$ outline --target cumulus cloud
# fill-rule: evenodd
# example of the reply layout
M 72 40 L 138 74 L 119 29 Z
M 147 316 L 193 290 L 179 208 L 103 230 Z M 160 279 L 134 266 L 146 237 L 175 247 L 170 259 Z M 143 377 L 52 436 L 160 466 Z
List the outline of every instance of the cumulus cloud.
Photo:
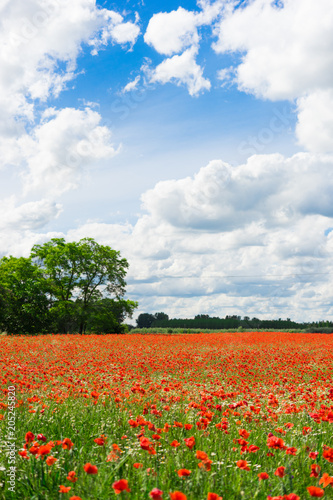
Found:
M 70 189 L 77 187 L 82 171 L 89 166 L 96 166 L 101 160 L 113 157 L 117 152 L 111 141 L 111 133 L 108 127 L 100 125 L 101 117 L 99 113 L 89 108 L 82 110 L 71 108 L 64 108 L 60 110 L 50 108 L 44 111 L 42 123 L 33 129 L 32 134 L 23 136 L 17 141 L 21 152 L 22 160 L 26 162 L 29 171 L 23 175 L 26 192 L 36 189 L 40 189 L 53 195 L 58 195 Z
M 115 12 L 104 9 L 102 10 L 106 22 L 101 31 L 101 34 L 89 41 L 89 44 L 93 47 L 92 54 L 96 55 L 101 47 L 108 45 L 110 43 L 115 43 L 123 45 L 127 44 L 134 45 L 140 33 L 140 29 L 136 22 L 124 22 L 124 17 Z M 138 21 L 137 17 L 136 21 Z
M 142 196 L 143 212 L 135 223 L 115 224 L 88 222 L 63 234 L 69 241 L 88 236 L 119 250 L 130 263 L 127 288 L 129 295 L 140 303 L 140 312 L 163 310 L 174 316 L 193 316 L 198 310 L 220 315 L 235 314 L 264 317 L 290 317 L 303 321 L 304 317 L 316 319 L 332 313 L 333 293 L 329 284 L 333 273 L 333 212 L 330 201 L 333 188 L 333 155 L 302 153 L 288 158 L 278 155 L 254 155 L 243 165 L 233 166 L 219 160 L 211 162 L 192 177 L 160 182 Z M 51 233 L 39 233 L 34 236 L 39 241 Z M 23 236 L 31 244 L 31 232 Z
M 300 143 L 311 151 L 320 152 L 324 152 L 333 151 L 333 88 L 328 90 L 318 90 L 305 97 L 300 98 L 297 102 L 298 120 L 296 127 L 296 134 Z
M 169 82 L 173 82 L 177 85 L 186 85 L 191 96 L 197 96 L 200 92 L 210 89 L 211 85 L 210 81 L 203 77 L 203 68 L 196 63 L 195 58 L 197 54 L 197 50 L 194 46 L 185 51 L 180 55 L 174 55 L 173 57 L 166 59 L 153 70 L 150 71 L 150 80 L 153 84 L 157 82 L 164 84 Z
M 314 214 L 329 217 L 333 216 L 330 199 L 333 186 L 332 156 L 317 156 L 304 153 L 300 153 L 286 160 L 282 155 L 254 155 L 244 164 L 237 167 L 233 167 L 221 161 L 211 161 L 207 167 L 203 167 L 195 176 L 180 180 L 159 182 L 154 188 L 143 195 L 143 205 L 146 210 L 176 227 L 208 231 L 228 231 L 242 227 L 254 221 L 260 223 L 264 218 L 270 227 L 286 226 L 299 217 Z M 302 178 L 302 189 L 295 191 L 295 186 Z
M 209 25 L 221 14 L 224 3 L 220 0 L 212 3 L 206 0 L 202 0 L 197 3 L 201 11 L 189 11 L 181 7 L 170 12 L 161 12 L 153 15 L 149 22 L 144 38 L 145 42 L 152 47 L 159 53 L 168 56 L 182 52 L 183 50 L 192 46 L 197 46 L 200 40 L 200 36 L 198 30 L 199 26 Z
M 245 3 L 243 7 L 233 8 L 232 3 L 225 9 L 223 17 L 214 31 L 218 37 L 213 46 L 218 54 L 231 52 L 240 54 L 242 62 L 235 68 L 231 68 L 234 72 L 234 81 L 240 90 L 253 94 L 258 97 L 273 100 L 288 100 L 295 101 L 298 112 L 297 136 L 301 144 L 308 150 L 316 152 L 329 152 L 333 150 L 332 128 L 333 50 L 333 3 L 329 0 L 325 0 L 315 3 L 311 0 L 286 0 L 279 5 L 269 0 L 254 0 Z M 227 69 L 223 69 L 219 77 L 231 76 Z
M 173 54 L 178 53 L 192 45 L 196 45 L 199 41 L 199 36 L 197 30 L 198 22 L 197 14 L 179 7 L 178 10 L 167 13 L 161 13 L 155 14 L 150 20 L 144 38 L 145 42 L 161 54 L 169 56 Z
M 19 205 L 18 206 L 14 197 L 3 199 L 0 203 L 0 227 L 2 231 L 17 231 L 36 230 L 43 227 L 52 220 L 58 217 L 62 209 L 61 205 L 49 200 L 43 199 L 36 202 L 29 202 Z
M 203 68 L 199 66 L 195 60 L 199 49 L 200 39 L 199 28 L 205 25 L 209 25 L 221 15 L 224 2 L 220 0 L 212 3 L 207 0 L 202 0 L 197 2 L 201 11 L 189 11 L 181 7 L 170 12 L 161 12 L 153 15 L 149 22 L 144 38 L 145 42 L 152 47 L 160 54 L 173 57 L 166 59 L 151 72 L 151 81 L 161 83 L 174 82 L 176 85 L 185 84 L 191 96 L 197 96 L 201 91 L 210 89 L 211 85 L 209 80 L 203 77 Z
M 139 27 L 134 23 L 124 22 L 123 17 L 112 11 L 98 8 L 93 0 L 76 0 L 72 2 L 65 0 L 50 0 L 46 2 L 41 0 L 14 0 L 0 4 L 0 17 L 5 21 L 0 24 L 0 43 L 1 47 L 0 58 L 0 127 L 5 128 L 15 135 L 17 131 L 14 117 L 22 117 L 27 120 L 34 120 L 34 100 L 46 100 L 50 95 L 58 96 L 68 81 L 75 77 L 76 61 L 83 43 L 90 43 L 94 48 L 95 52 L 110 41 L 114 43 L 134 43 L 139 33 Z
M 281 99 L 294 99 L 316 90 L 320 87 L 332 87 L 333 77 L 332 65 L 333 61 L 333 6 L 331 0 L 323 0 L 317 4 L 310 0 L 285 0 L 282 7 L 277 6 L 269 0 L 255 0 L 242 7 L 225 13 L 218 29 L 218 40 L 214 45 L 215 52 L 221 53 L 238 51 L 243 54 L 242 61 L 237 70 L 237 83 L 241 89 L 253 93 L 258 96 L 274 100 Z

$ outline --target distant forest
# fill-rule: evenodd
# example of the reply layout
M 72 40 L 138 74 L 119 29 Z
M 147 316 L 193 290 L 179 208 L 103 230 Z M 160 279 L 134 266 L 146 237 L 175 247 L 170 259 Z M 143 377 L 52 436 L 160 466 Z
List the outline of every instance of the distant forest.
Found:
M 136 328 L 168 328 L 207 329 L 214 330 L 235 329 L 239 328 L 255 330 L 257 329 L 296 330 L 302 330 L 321 331 L 329 333 L 333 331 L 333 321 L 327 321 L 309 322 L 299 323 L 293 321 L 289 318 L 285 319 L 269 319 L 261 320 L 255 317 L 251 319 L 247 316 L 242 317 L 234 315 L 232 316 L 227 315 L 225 318 L 215 317 L 211 317 L 206 314 L 200 314 L 191 319 L 175 318 L 170 319 L 166 313 L 160 312 L 155 314 L 145 313 L 140 314 L 136 321 Z

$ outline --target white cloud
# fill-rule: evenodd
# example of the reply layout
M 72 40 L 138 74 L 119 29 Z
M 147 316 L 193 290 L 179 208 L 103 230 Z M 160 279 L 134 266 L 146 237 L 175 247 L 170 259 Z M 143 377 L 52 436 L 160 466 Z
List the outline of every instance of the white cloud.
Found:
M 322 152 L 333 151 L 333 88 L 328 90 L 319 90 L 305 97 L 300 98 L 297 103 L 298 121 L 296 128 L 296 134 L 301 144 L 311 151 Z
M 238 52 L 241 56 L 241 61 L 235 69 L 234 81 L 240 90 L 253 94 L 258 97 L 273 100 L 296 100 L 299 121 L 296 132 L 300 143 L 308 150 L 316 152 L 333 152 L 332 131 L 333 116 L 332 111 L 333 71 L 333 5 L 331 0 L 323 0 L 316 2 L 309 0 L 285 0 L 281 6 L 277 6 L 269 0 L 255 0 L 233 10 L 231 3 L 225 11 L 223 18 L 215 32 L 219 39 L 212 45 L 217 53 Z M 229 73 L 223 70 L 222 77 Z
M 11 197 L 3 200 L 0 203 L 0 227 L 2 231 L 13 232 L 31 230 L 36 230 L 43 227 L 52 220 L 58 217 L 62 209 L 61 205 L 51 201 L 44 199 L 34 202 L 28 202 L 17 206 L 15 198 Z
M 136 23 L 128 22 L 124 22 L 123 16 L 117 13 L 103 9 L 105 24 L 100 35 L 92 39 L 89 44 L 94 47 L 92 52 L 95 56 L 101 47 L 108 45 L 110 42 L 123 45 L 127 44 L 134 45 L 140 33 L 140 28 Z
M 167 13 L 161 13 L 155 14 L 150 20 L 144 38 L 145 42 L 161 54 L 169 56 L 180 52 L 186 48 L 199 43 L 199 36 L 197 31 L 198 21 L 197 14 L 179 7 L 178 10 Z
M 300 321 L 333 316 L 333 294 L 330 283 L 333 272 L 333 230 L 333 212 L 331 201 L 333 186 L 333 155 L 301 153 L 288 158 L 278 155 L 257 155 L 250 158 L 247 163 L 234 167 L 219 160 L 211 162 L 194 176 L 182 179 L 159 182 L 142 196 L 144 212 L 134 224 L 111 224 L 91 222 L 72 229 L 63 235 L 70 241 L 89 236 L 120 251 L 129 260 L 128 295 L 140 303 L 140 312 L 163 310 L 173 316 L 192 316 L 200 311 L 218 315 L 237 314 L 262 317 L 291 317 Z M 15 249 L 20 242 L 7 238 L 7 248 Z M 27 245 L 32 243 L 31 231 L 23 235 Z M 47 239 L 50 233 L 35 234 L 36 240 Z
M 176 181 L 160 181 L 154 188 L 143 195 L 143 205 L 146 210 L 175 227 L 186 229 L 223 232 L 245 227 L 252 222 L 260 223 L 264 219 L 270 228 L 289 225 L 294 219 L 312 214 L 333 217 L 333 211 L 330 200 L 333 187 L 332 156 L 314 156 L 304 153 L 300 153 L 287 160 L 282 155 L 257 155 L 250 158 L 246 164 L 234 167 L 220 161 L 210 162 L 208 166 L 203 168 L 192 178 L 187 178 Z M 300 185 L 299 191 L 295 192 L 295 185 Z M 320 198 L 316 195 L 320 192 Z
M 311 0 L 285 0 L 282 8 L 278 8 L 269 0 L 254 0 L 243 7 L 226 13 L 220 24 L 218 32 L 219 39 L 214 46 L 216 52 L 221 53 L 239 51 L 243 54 L 241 62 L 237 70 L 237 82 L 240 89 L 253 93 L 258 96 L 274 100 L 281 99 L 293 99 L 305 95 L 318 89 L 332 86 L 333 80 L 333 7 L 331 0 L 323 0 L 315 3 Z
M 197 1 L 200 11 L 189 11 L 181 7 L 170 12 L 161 12 L 153 15 L 149 22 L 144 38 L 145 42 L 156 50 L 160 54 L 173 57 L 166 59 L 153 70 L 151 72 L 151 81 L 161 83 L 174 82 L 176 85 L 185 84 L 191 96 L 197 96 L 201 91 L 210 89 L 211 85 L 209 80 L 203 77 L 203 68 L 199 66 L 195 60 L 199 49 L 200 40 L 199 27 L 212 24 L 221 14 L 224 2 L 221 0 L 211 3 L 207 0 Z
M 141 77 L 139 74 L 133 81 L 131 81 L 123 88 L 122 93 L 125 93 L 130 92 L 136 89 L 140 81 Z
M 26 192 L 37 188 L 53 196 L 77 187 L 83 170 L 88 167 L 94 167 L 101 160 L 113 157 L 117 152 L 111 141 L 111 133 L 107 126 L 100 126 L 101 118 L 99 113 L 88 108 L 81 110 L 70 108 L 65 108 L 58 110 L 51 108 L 44 112 L 44 118 L 41 124 L 35 128 L 31 134 L 21 137 L 18 141 L 23 160 L 27 162 L 28 173 L 24 175 L 25 187 Z
M 181 7 L 170 12 L 161 12 L 153 15 L 149 22 L 144 38 L 145 42 L 152 47 L 159 53 L 168 56 L 179 53 L 192 46 L 198 46 L 200 39 L 198 28 L 204 25 L 210 25 L 221 13 L 224 2 L 220 0 L 212 3 L 206 0 L 202 0 L 197 3 L 201 10 L 196 12 L 187 10 Z
M 217 78 L 222 82 L 221 86 L 224 87 L 228 85 L 229 83 L 231 84 L 233 80 L 235 75 L 235 71 L 234 67 L 229 67 L 227 68 L 226 68 L 218 70 L 217 74 Z
M 23 117 L 31 121 L 34 116 L 34 99 L 45 100 L 51 95 L 58 96 L 68 81 L 75 77 L 76 60 L 81 51 L 82 43 L 92 43 L 96 50 L 110 41 L 121 44 L 128 43 L 133 44 L 139 32 L 137 25 L 123 21 L 123 17 L 112 11 L 97 8 L 93 0 L 50 0 L 46 2 L 42 0 L 13 0 L 10 2 L 2 3 L 0 7 L 0 16 L 3 21 L 0 26 L 0 127 L 4 124 L 16 132 L 14 117 Z M 63 69 L 58 69 L 61 62 Z
M 197 49 L 194 47 L 188 49 L 180 55 L 176 55 L 170 58 L 166 59 L 153 70 L 150 73 L 150 82 L 156 82 L 164 84 L 169 82 L 173 82 L 177 85 L 186 85 L 191 96 L 197 96 L 200 92 L 210 89 L 211 85 L 210 81 L 203 77 L 203 69 L 196 63 L 195 58 L 197 54 Z

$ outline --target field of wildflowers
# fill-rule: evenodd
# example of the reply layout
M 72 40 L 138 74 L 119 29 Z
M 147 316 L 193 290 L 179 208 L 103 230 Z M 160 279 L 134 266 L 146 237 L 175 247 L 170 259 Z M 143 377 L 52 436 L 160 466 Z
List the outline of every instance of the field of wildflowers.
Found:
M 0 337 L 1 396 L 0 407 L 1 445 L 0 466 L 0 499 L 91 500 L 127 499 L 180 500 L 235 500 L 266 499 L 303 500 L 315 497 L 333 498 L 333 335 L 260 332 L 240 332 L 184 335 L 124 335 L 90 336 L 68 335 L 29 337 Z

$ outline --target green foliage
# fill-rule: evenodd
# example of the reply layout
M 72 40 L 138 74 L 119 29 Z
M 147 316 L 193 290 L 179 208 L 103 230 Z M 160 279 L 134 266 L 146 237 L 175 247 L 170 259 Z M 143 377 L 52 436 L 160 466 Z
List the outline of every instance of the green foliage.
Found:
M 97 333 L 108 333 L 112 332 L 119 333 L 124 333 L 128 331 L 127 325 L 122 324 L 126 316 L 131 318 L 135 309 L 138 305 L 137 302 L 121 299 L 116 299 L 104 298 L 97 302 L 96 303 L 87 321 L 86 331 Z
M 23 258 L 5 257 L 0 260 L 0 321 L 1 329 L 13 333 L 33 333 L 42 332 L 46 330 L 48 326 L 49 306 L 50 302 L 47 293 L 47 286 L 41 270 L 38 266 L 34 264 L 30 258 Z
M 159 312 L 154 314 L 144 313 L 140 314 L 137 320 L 137 328 L 150 328 L 158 332 L 164 329 L 172 329 L 178 332 L 183 332 L 197 330 L 222 331 L 226 330 L 243 331 L 259 330 L 266 331 L 272 330 L 279 331 L 296 331 L 305 330 L 308 332 L 329 333 L 333 332 L 333 322 L 325 321 L 314 323 L 298 323 L 293 321 L 289 318 L 285 319 L 277 319 L 261 320 L 255 317 L 251 319 L 246 315 L 242 320 L 241 316 L 234 315 L 230 316 L 228 314 L 225 318 L 217 317 L 212 317 L 207 314 L 199 314 L 192 318 L 169 318 L 167 314 Z
M 138 303 L 123 299 L 126 285 L 125 278 L 128 266 L 127 260 L 120 257 L 120 253 L 107 246 L 100 245 L 91 238 L 85 238 L 77 242 L 66 243 L 63 238 L 55 238 L 42 245 L 35 245 L 32 249 L 30 258 L 4 257 L 0 262 L 0 329 L 12 333 L 30 333 L 55 332 L 68 333 L 78 331 L 82 333 L 95 328 L 103 332 L 117 332 L 125 329 L 121 325 L 126 316 L 131 317 Z
M 148 313 L 143 313 L 139 315 L 136 321 L 137 323 L 137 327 L 140 328 L 147 328 L 151 327 L 155 319 L 153 315 Z

